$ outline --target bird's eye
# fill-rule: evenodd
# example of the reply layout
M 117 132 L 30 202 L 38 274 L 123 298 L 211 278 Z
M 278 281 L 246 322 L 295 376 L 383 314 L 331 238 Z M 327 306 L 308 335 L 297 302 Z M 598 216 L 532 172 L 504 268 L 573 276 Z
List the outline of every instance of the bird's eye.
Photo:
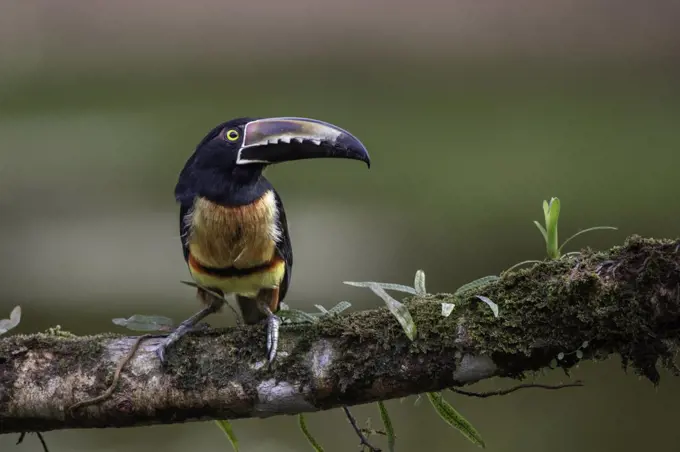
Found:
M 238 131 L 234 129 L 230 129 L 225 135 L 227 140 L 232 142 L 238 140 L 240 135 Z

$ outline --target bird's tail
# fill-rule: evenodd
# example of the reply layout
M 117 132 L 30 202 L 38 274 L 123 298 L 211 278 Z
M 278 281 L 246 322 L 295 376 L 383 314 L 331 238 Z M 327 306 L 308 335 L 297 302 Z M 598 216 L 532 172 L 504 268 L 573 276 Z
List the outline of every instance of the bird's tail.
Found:
M 246 324 L 255 324 L 268 317 L 259 309 L 257 299 L 238 295 L 236 297 L 243 319 Z
M 266 288 L 260 289 L 256 297 L 252 298 L 240 295 L 236 296 L 245 324 L 255 324 L 266 318 L 270 317 L 279 310 L 279 296 L 280 292 L 278 287 Z

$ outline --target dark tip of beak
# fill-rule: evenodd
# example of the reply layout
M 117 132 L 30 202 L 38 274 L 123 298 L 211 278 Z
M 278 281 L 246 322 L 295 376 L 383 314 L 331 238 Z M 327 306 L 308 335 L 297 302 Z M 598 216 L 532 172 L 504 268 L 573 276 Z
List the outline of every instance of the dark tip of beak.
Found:
M 346 150 L 347 154 L 346 158 L 359 160 L 365 162 L 368 168 L 370 168 L 370 157 L 364 145 L 355 137 L 347 133 L 344 133 L 337 137 L 336 144 L 332 145 L 342 150 Z

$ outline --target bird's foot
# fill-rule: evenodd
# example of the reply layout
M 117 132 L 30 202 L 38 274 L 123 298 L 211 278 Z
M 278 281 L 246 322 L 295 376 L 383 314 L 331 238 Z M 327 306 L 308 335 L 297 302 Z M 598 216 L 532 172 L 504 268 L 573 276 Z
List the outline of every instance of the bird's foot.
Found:
M 205 317 L 215 312 L 221 307 L 220 303 L 215 302 L 197 313 L 193 316 L 179 324 L 177 328 L 168 335 L 159 345 L 156 350 L 156 354 L 163 366 L 166 362 L 168 349 L 189 332 L 203 330 L 209 328 L 209 325 L 205 323 L 199 323 Z
M 267 324 L 267 354 L 269 365 L 274 361 L 275 357 L 276 359 L 279 337 L 279 330 L 281 323 L 281 318 L 270 312 L 266 320 Z
M 197 329 L 202 327 L 198 326 L 191 325 L 188 320 L 183 322 L 171 333 L 160 343 L 156 350 L 156 353 L 162 365 L 166 364 L 167 350 L 186 334 Z

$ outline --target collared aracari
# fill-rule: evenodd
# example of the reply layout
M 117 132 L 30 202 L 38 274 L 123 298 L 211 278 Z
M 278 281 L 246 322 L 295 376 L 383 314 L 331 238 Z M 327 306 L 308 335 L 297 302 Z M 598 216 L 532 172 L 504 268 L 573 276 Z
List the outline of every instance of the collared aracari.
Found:
M 276 355 L 280 321 L 276 314 L 290 284 L 293 257 L 285 211 L 280 197 L 262 173 L 267 165 L 289 161 L 314 158 L 342 158 L 363 161 L 370 167 L 370 158 L 364 145 L 350 133 L 332 124 L 312 119 L 288 117 L 257 119 L 239 118 L 218 125 L 203 138 L 187 161 L 179 176 L 174 195 L 180 204 L 179 225 L 183 254 L 192 278 L 198 287 L 197 298 L 204 304 L 204 308 L 178 326 L 158 347 L 157 354 L 163 364 L 166 358 L 166 350 L 207 316 L 222 309 L 226 293 L 235 295 L 245 323 L 254 324 L 267 320 L 267 361 L 272 362 Z

